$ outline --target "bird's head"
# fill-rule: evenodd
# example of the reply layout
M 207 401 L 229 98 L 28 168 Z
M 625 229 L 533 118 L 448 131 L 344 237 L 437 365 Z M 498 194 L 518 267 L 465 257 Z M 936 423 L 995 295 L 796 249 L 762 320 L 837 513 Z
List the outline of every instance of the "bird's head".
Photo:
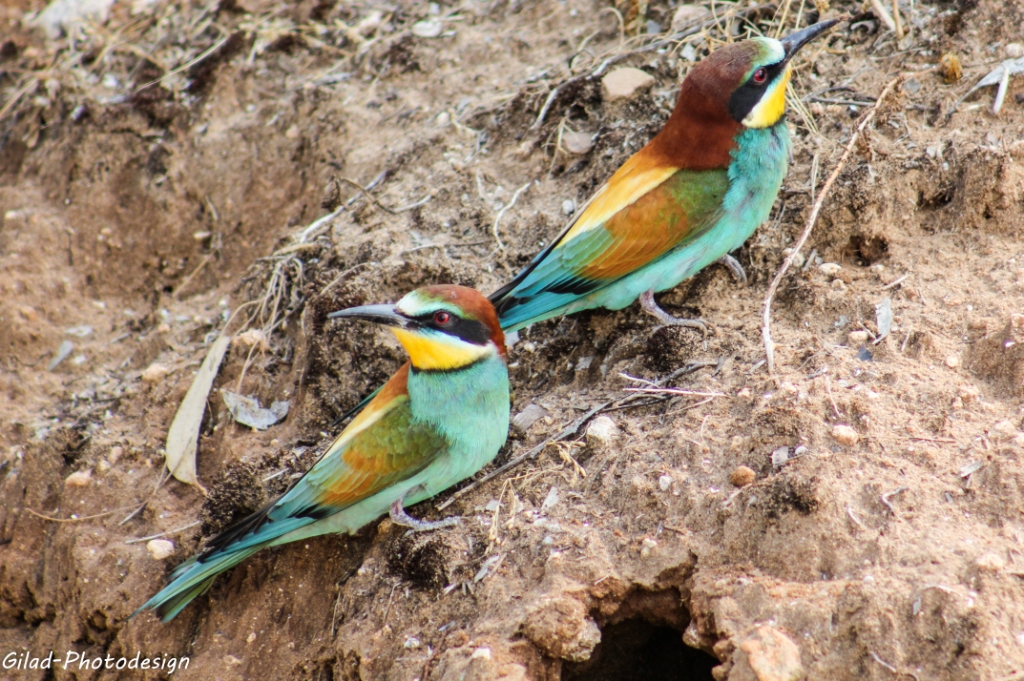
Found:
M 346 317 L 374 322 L 390 327 L 409 354 L 412 365 L 418 371 L 449 371 L 464 368 L 488 356 L 506 356 L 504 336 L 494 307 L 486 297 L 473 289 L 455 285 L 435 285 L 414 290 L 395 304 L 367 305 L 334 312 L 328 316 L 334 318 Z
M 690 115 L 702 115 L 721 118 L 727 114 L 729 121 L 748 128 L 764 128 L 776 124 L 785 113 L 785 91 L 791 75 L 791 60 L 802 47 L 828 30 L 843 19 L 830 19 L 794 32 L 781 40 L 765 37 L 757 37 L 721 47 L 694 66 L 684 82 L 677 107 L 687 110 Z

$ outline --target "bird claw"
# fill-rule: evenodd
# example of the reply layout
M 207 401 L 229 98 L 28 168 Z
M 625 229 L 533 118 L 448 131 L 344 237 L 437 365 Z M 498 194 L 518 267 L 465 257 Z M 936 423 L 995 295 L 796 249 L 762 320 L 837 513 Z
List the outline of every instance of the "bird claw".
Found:
M 428 521 L 415 518 L 409 515 L 404 509 L 404 498 L 397 500 L 391 504 L 389 515 L 393 523 L 402 526 L 411 528 L 404 536 L 408 536 L 414 533 L 439 529 L 458 525 L 460 521 L 460 517 L 451 517 L 436 521 Z
M 683 326 L 698 329 L 702 332 L 702 338 L 706 338 L 708 330 L 712 327 L 708 323 L 701 319 L 691 319 L 679 318 L 669 314 L 662 309 L 655 301 L 653 291 L 647 291 L 640 296 L 640 300 L 643 310 L 655 317 L 665 326 Z
M 738 283 L 744 286 L 748 285 L 748 279 L 744 269 L 738 260 L 727 254 L 717 260 L 716 262 L 725 266 L 728 268 Z

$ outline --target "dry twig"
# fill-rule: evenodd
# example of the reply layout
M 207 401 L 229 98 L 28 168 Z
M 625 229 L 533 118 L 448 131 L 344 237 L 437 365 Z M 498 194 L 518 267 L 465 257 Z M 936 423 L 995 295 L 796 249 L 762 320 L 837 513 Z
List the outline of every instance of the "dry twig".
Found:
M 775 345 L 771 336 L 771 305 L 775 294 L 783 278 L 810 235 L 824 202 L 837 178 L 844 168 L 860 136 L 877 113 L 882 103 L 902 80 L 903 76 L 899 75 L 888 83 L 874 104 L 866 113 L 850 139 L 836 167 L 823 186 L 814 203 L 802 234 L 778 270 L 769 287 L 764 301 L 762 334 L 765 348 L 768 369 L 770 374 L 775 375 L 774 351 Z
M 521 194 L 528 189 L 532 182 L 531 180 L 516 190 L 508 204 L 502 207 L 498 212 L 496 216 L 495 221 L 492 227 L 492 233 L 500 251 L 504 251 L 505 247 L 499 235 L 498 229 L 501 219 L 507 210 L 514 206 Z

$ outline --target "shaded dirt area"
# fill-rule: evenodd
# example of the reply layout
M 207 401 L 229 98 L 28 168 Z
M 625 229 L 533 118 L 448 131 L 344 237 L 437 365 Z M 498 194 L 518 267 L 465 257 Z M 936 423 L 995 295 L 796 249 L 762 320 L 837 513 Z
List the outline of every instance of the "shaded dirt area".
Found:
M 765 663 L 811 679 L 1024 679 L 1024 177 L 1024 79 L 1012 80 L 1000 115 L 992 115 L 993 87 L 952 106 L 979 78 L 1017 50 L 1022 8 L 993 0 L 925 1 L 903 6 L 904 39 L 848 1 L 827 9 L 856 17 L 797 60 L 794 163 L 770 220 L 737 254 L 751 281 L 745 288 L 717 264 L 660 298 L 669 311 L 708 319 L 712 334 L 659 327 L 638 309 L 591 312 L 532 326 L 511 351 L 514 412 L 540 416 L 513 433 L 497 464 L 542 443 L 593 408 L 654 380 L 681 391 L 614 405 L 605 436 L 579 434 L 437 509 L 452 493 L 413 509 L 420 516 L 461 515 L 461 527 L 408 538 L 386 519 L 351 537 L 324 537 L 262 552 L 226 575 L 170 624 L 129 616 L 205 538 L 282 491 L 329 444 L 333 421 L 398 367 L 403 353 L 389 334 L 360 325 L 327 324 L 327 313 L 357 303 L 392 301 L 423 283 L 456 282 L 492 291 L 525 265 L 583 201 L 664 123 L 691 60 L 745 27 L 728 3 L 677 12 L 675 4 L 497 0 L 457 4 L 171 3 L 116 3 L 106 24 L 85 23 L 58 40 L 29 29 L 30 2 L 0 8 L 0 645 L 1 655 L 189 656 L 182 679 L 765 679 Z M 909 73 L 898 98 L 885 104 L 827 201 L 802 262 L 784 281 L 773 308 L 778 377 L 766 374 L 759 315 L 767 284 L 803 226 L 813 192 L 834 167 L 861 113 L 898 72 Z M 197 469 L 208 494 L 174 481 L 160 483 L 167 428 L 213 338 L 248 327 L 222 364 L 201 431 Z M 657 34 L 696 26 L 704 29 L 616 61 L 654 75 L 654 85 L 626 100 L 606 101 L 594 72 L 606 58 L 653 44 Z M 231 422 L 220 389 L 292 402 L 285 422 L 259 433 Z M 168 671 L 58 669 L 0 671 L 0 679 L 165 678 Z M 810 2 L 742 13 L 765 33 L 818 18 Z M 965 79 L 947 84 L 935 67 L 947 51 L 960 55 Z M 174 555 L 157 561 L 137 539 L 163 533 L 174 543 Z M 876 307 L 890 299 L 892 330 L 879 341 Z

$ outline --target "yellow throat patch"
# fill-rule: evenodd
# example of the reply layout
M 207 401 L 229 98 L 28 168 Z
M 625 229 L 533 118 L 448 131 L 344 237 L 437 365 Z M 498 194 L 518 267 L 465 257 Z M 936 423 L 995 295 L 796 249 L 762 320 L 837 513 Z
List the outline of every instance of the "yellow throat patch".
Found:
M 413 367 L 420 370 L 448 370 L 461 368 L 473 363 L 491 352 L 491 346 L 478 346 L 441 333 L 426 335 L 399 328 L 393 328 L 392 330 L 409 355 Z
M 742 122 L 748 128 L 765 128 L 774 125 L 785 114 L 785 97 L 788 84 L 792 74 L 791 65 L 787 65 L 785 70 L 771 85 L 769 89 Z

